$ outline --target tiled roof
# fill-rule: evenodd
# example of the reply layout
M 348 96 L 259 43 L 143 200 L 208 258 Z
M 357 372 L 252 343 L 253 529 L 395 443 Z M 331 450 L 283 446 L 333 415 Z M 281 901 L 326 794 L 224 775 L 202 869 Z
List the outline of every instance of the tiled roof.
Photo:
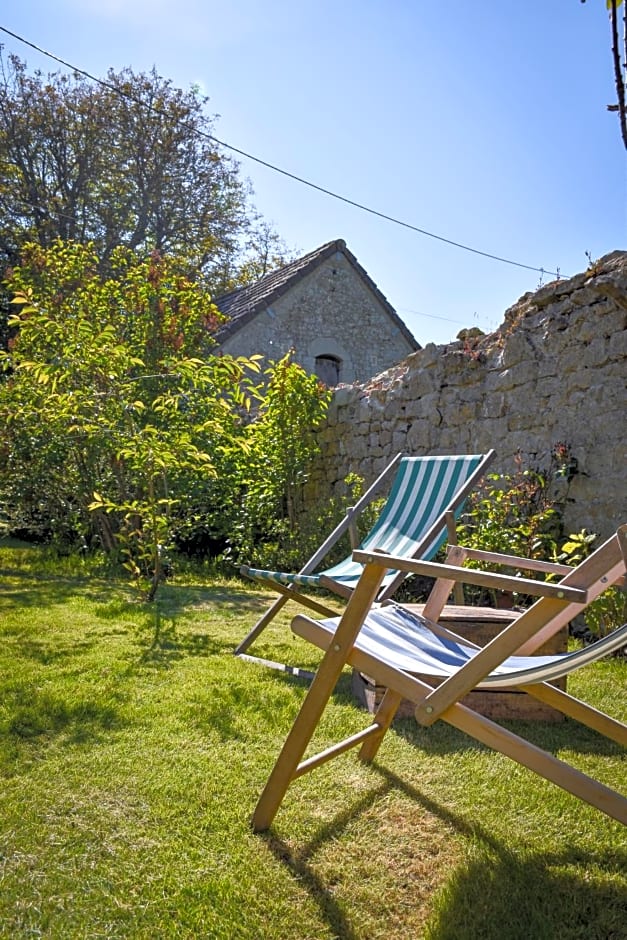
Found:
M 259 313 L 269 307 L 282 295 L 322 262 L 331 257 L 337 252 L 341 252 L 377 298 L 404 337 L 416 351 L 420 346 L 394 309 L 351 252 L 347 248 L 344 240 L 339 239 L 327 243 L 306 255 L 265 276 L 253 284 L 234 290 L 215 299 L 215 304 L 230 320 L 220 328 L 215 338 L 220 342 L 237 332 Z

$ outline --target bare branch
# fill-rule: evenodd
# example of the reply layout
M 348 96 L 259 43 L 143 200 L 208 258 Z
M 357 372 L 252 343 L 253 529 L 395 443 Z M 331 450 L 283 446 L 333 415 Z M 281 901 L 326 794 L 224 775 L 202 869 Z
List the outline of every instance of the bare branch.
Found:
M 621 134 L 625 148 L 627 149 L 627 120 L 625 88 L 625 82 L 622 72 L 619 43 L 618 15 L 617 8 L 617 0 L 610 0 L 610 12 L 612 39 L 612 53 L 617 94 L 618 106 Z M 624 37 L 627 43 L 627 30 Z

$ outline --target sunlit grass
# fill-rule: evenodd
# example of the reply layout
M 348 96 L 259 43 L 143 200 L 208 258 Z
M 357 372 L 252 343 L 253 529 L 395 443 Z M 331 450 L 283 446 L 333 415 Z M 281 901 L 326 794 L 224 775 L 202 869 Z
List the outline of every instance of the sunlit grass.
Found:
M 232 651 L 267 603 L 267 596 L 233 579 L 166 584 L 157 605 L 143 606 L 128 587 L 67 563 L 61 567 L 34 548 L 0 545 L 0 936 L 10 938 L 267 938 L 303 940 L 342 938 L 451 938 L 619 938 L 625 936 L 627 848 L 625 828 L 446 726 L 424 729 L 406 719 L 387 736 L 376 767 L 362 767 L 350 753 L 293 784 L 269 836 L 254 836 L 248 823 L 256 800 L 306 689 L 304 683 L 233 657 Z M 538 744 L 564 754 L 614 787 L 623 787 L 625 766 L 620 750 L 570 722 L 525 727 Z M 625 664 L 610 660 L 571 680 L 572 686 L 619 718 L 626 713 Z M 254 649 L 260 655 L 313 669 L 320 653 L 289 633 L 289 611 L 265 632 Z M 332 701 L 320 731 L 321 744 L 363 726 L 364 717 L 351 698 L 347 675 Z

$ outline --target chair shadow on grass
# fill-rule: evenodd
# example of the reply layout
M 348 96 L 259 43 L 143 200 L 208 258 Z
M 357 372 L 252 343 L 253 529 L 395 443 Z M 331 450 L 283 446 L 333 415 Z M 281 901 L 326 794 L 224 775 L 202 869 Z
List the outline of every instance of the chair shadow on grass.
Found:
M 469 839 L 483 843 L 486 857 L 469 863 L 453 872 L 445 888 L 446 899 L 429 931 L 430 940 L 542 940 L 573 938 L 604 940 L 621 940 L 625 935 L 625 916 L 627 912 L 627 850 L 604 850 L 602 846 L 588 850 L 569 845 L 568 832 L 564 831 L 554 853 L 541 852 L 525 857 L 497 839 L 483 827 L 443 807 L 392 772 L 377 765 L 377 769 L 387 781 Z M 590 874 L 592 866 L 611 877 L 612 883 L 596 884 Z M 567 871 L 569 867 L 581 867 L 583 862 L 589 867 L 588 878 L 583 880 L 580 873 Z
M 564 831 L 554 852 L 543 851 L 525 857 L 497 839 L 482 826 L 442 806 L 386 768 L 376 765 L 376 769 L 390 783 L 466 837 L 484 844 L 484 859 L 472 861 L 453 873 L 445 888 L 446 900 L 430 930 L 430 940 L 525 940 L 532 937 L 536 940 L 573 937 L 621 940 L 624 935 L 627 906 L 627 850 L 604 850 L 602 846 L 587 850 L 569 844 L 568 831 Z M 567 871 L 569 867 L 581 867 L 583 862 L 600 870 L 612 878 L 612 884 L 600 884 L 590 877 L 584 881 L 579 873 Z
M 332 885 L 327 885 L 316 872 L 310 860 L 321 845 L 336 838 L 352 820 L 358 817 L 378 800 L 382 799 L 393 787 L 393 782 L 383 781 L 333 820 L 319 829 L 314 839 L 300 849 L 294 850 L 272 830 L 260 835 L 276 858 L 309 893 L 313 901 L 319 909 L 321 917 L 328 923 L 333 935 L 344 940 L 361 940 L 361 936 L 352 926 L 349 918 L 335 898 Z
M 462 871 L 454 871 L 446 887 L 446 901 L 432 920 L 428 940 L 562 940 L 623 940 L 626 936 L 627 886 L 614 883 L 597 883 L 581 875 L 581 855 L 574 848 L 548 855 L 538 854 L 524 859 L 505 849 L 496 858 L 469 863 Z M 591 861 L 606 874 L 621 877 L 616 861 L 608 851 L 591 856 Z M 567 869 L 578 865 L 579 871 Z M 623 856 L 622 865 L 627 864 L 627 858 Z
M 399 791 L 471 843 L 482 844 L 482 858 L 469 861 L 451 872 L 441 890 L 443 894 L 439 908 L 429 921 L 428 940 L 567 940 L 624 940 L 627 911 L 627 850 L 606 850 L 601 846 L 588 851 L 569 844 L 567 831 L 560 839 L 555 851 L 529 854 L 511 849 L 481 825 L 445 807 L 376 762 L 372 768 L 384 778 L 379 784 L 328 823 L 322 825 L 308 844 L 294 850 L 272 830 L 262 835 L 273 854 L 308 891 L 334 935 L 349 940 L 365 940 L 365 936 L 352 925 L 350 912 L 342 908 L 335 899 L 333 887 L 317 874 L 311 860 L 320 846 L 337 838 L 350 822 L 392 791 Z M 593 868 L 607 876 L 606 884 L 596 882 L 591 872 Z M 588 866 L 588 876 L 584 881 L 581 876 L 582 862 Z

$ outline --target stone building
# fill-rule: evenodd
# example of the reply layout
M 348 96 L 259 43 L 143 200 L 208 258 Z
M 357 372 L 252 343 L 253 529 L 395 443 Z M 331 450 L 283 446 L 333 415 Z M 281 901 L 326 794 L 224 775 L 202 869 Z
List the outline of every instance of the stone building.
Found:
M 260 353 L 275 361 L 281 359 L 290 349 L 294 349 L 294 359 L 308 371 L 317 374 L 328 386 L 365 381 L 421 348 L 393 308 L 342 240 L 335 240 L 267 275 L 254 284 L 233 291 L 215 300 L 216 306 L 230 319 L 215 336 L 223 352 L 238 356 Z

